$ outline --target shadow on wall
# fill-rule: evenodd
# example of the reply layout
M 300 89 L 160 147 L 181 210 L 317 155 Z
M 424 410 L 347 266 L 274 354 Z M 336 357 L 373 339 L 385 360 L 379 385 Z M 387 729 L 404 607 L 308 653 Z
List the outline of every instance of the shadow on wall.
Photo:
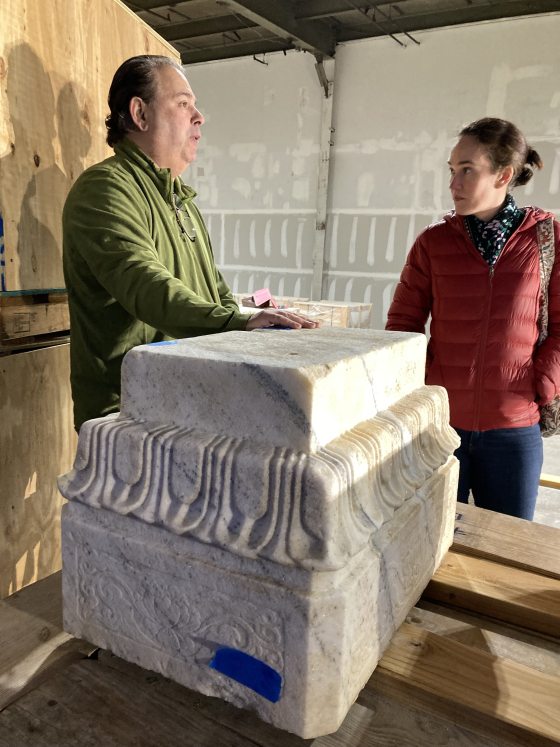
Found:
M 72 183 L 83 169 L 83 161 L 91 147 L 88 99 L 85 90 L 71 82 L 64 84 L 56 99 L 51 77 L 30 45 L 19 44 L 11 48 L 7 57 L 7 80 L 8 120 L 14 129 L 9 152 L 0 162 L 0 213 L 3 217 L 7 264 L 17 266 L 17 273 L 7 267 L 7 277 L 14 278 L 7 290 L 51 288 L 62 287 L 61 212 L 66 195 Z M 58 165 L 61 159 L 64 170 Z

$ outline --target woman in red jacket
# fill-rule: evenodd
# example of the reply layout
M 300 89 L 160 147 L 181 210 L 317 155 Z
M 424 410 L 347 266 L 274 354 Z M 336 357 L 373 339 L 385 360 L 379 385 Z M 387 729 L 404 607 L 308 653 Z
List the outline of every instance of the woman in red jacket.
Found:
M 417 238 L 409 254 L 389 310 L 387 330 L 423 332 L 431 314 L 426 383 L 444 386 L 449 394 L 451 423 L 462 440 L 456 454 L 460 462 L 458 501 L 467 502 L 470 490 L 477 506 L 528 519 L 533 518 L 543 457 L 538 405 L 550 402 L 560 389 L 560 224 L 554 221 L 556 256 L 549 287 L 549 337 L 537 349 L 540 282 L 537 223 L 553 218 L 551 214 L 534 207 L 519 208 L 509 190 L 527 183 L 542 163 L 538 153 L 527 144 L 521 132 L 511 123 L 497 118 L 483 118 L 463 128 L 449 158 L 450 188 L 455 210 L 424 230 Z

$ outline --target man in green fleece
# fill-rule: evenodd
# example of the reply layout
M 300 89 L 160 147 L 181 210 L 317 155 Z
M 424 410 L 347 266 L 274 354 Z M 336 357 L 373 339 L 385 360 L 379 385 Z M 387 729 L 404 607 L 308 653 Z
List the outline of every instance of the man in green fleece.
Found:
M 193 200 L 195 192 L 179 177 L 195 158 L 204 118 L 195 106 L 195 96 L 180 66 L 170 58 L 149 55 L 130 58 L 116 72 L 108 95 L 110 114 L 106 120 L 108 144 L 114 147 L 115 155 L 83 172 L 70 191 L 63 211 L 63 261 L 70 308 L 71 330 L 71 379 L 76 429 L 86 420 L 119 410 L 121 365 L 124 355 L 135 345 L 233 330 L 247 330 L 278 325 L 294 328 L 315 328 L 315 322 L 296 314 L 269 309 L 253 314 L 242 314 L 215 263 L 206 226 Z

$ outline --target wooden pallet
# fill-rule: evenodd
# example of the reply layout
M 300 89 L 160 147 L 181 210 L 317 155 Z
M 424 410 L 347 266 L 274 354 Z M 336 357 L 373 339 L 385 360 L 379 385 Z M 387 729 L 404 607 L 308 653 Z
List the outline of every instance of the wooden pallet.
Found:
M 67 294 L 65 291 L 38 291 L 34 293 L 0 293 L 0 355 L 67 341 L 69 333 L 70 324 Z
M 67 292 L 56 292 L 54 293 L 39 293 L 31 295 L 24 295 L 0 297 L 0 340 L 14 339 L 70 330 Z
M 150 747 L 163 744 L 169 747 L 363 747 L 370 746 L 397 747 L 547 747 L 560 744 L 560 531 L 465 506 L 457 518 L 456 542 L 420 601 L 397 632 L 377 668 L 336 734 L 306 741 L 265 724 L 251 714 L 216 699 L 205 697 L 60 632 L 60 578 L 57 573 L 0 603 L 0 639 L 11 656 L 0 667 L 0 747 L 51 745 L 66 747 L 83 744 L 125 747 Z M 538 560 L 541 551 L 545 557 L 544 569 Z

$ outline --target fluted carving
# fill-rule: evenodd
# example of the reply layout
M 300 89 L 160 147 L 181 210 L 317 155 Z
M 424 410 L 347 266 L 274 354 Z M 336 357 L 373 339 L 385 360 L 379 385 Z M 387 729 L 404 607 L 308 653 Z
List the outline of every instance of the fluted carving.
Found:
M 155 426 L 125 418 L 104 418 L 84 424 L 74 469 L 59 480 L 60 491 L 68 499 L 77 500 L 97 508 L 107 508 L 229 550 L 247 557 L 264 557 L 279 563 L 320 570 L 335 570 L 363 549 L 374 532 L 441 467 L 457 444 L 457 437 L 448 424 L 447 397 L 442 389 L 423 386 L 387 410 L 349 430 L 317 452 L 307 453 L 258 443 L 248 439 L 225 437 L 174 426 Z

